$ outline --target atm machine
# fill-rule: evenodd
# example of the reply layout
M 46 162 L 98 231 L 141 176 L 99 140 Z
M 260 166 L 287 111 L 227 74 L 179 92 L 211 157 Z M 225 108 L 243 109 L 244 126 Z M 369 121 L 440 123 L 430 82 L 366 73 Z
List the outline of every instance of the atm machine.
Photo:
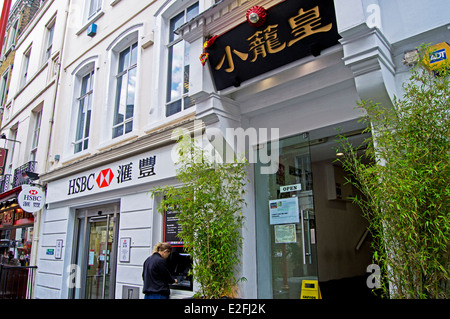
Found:
M 192 277 L 189 273 L 193 263 L 192 258 L 190 254 L 186 253 L 183 247 L 172 247 L 172 252 L 167 261 L 169 270 L 171 273 L 173 278 L 177 279 L 177 283 L 170 285 L 171 290 L 172 289 L 193 291 L 193 281 Z

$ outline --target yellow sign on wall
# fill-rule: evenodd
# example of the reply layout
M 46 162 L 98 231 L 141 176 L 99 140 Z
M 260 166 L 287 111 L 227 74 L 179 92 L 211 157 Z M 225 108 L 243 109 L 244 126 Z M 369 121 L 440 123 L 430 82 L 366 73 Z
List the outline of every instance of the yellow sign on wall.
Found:
M 322 299 L 322 298 L 318 282 L 317 280 L 303 280 L 302 283 L 301 294 L 300 299 Z
M 431 70 L 434 70 L 440 67 L 445 63 L 449 63 L 448 58 L 450 54 L 450 47 L 446 42 L 442 42 L 442 43 L 437 44 L 430 47 L 430 51 L 429 52 L 425 57 L 425 63 L 427 67 Z

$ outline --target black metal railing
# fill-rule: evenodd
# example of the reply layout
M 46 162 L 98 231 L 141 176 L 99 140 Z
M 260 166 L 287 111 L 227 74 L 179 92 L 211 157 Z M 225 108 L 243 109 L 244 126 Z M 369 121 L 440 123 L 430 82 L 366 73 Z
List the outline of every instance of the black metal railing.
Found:
M 2 193 L 8 191 L 10 186 L 11 174 L 5 174 L 2 176 L 0 176 L 0 193 Z
M 35 273 L 38 266 L 12 266 L 0 264 L 0 299 L 31 299 Z
M 13 187 L 17 187 L 26 184 L 30 184 L 30 180 L 27 176 L 26 178 L 25 172 L 35 172 L 36 167 L 38 162 L 34 161 L 30 161 L 20 166 L 14 170 L 13 183 Z

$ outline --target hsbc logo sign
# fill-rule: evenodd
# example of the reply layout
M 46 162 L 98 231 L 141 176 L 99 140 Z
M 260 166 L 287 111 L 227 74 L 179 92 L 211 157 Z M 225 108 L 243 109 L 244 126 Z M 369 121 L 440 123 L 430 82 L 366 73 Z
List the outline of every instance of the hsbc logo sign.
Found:
M 112 170 L 110 168 L 101 170 L 98 174 L 94 173 L 84 176 L 79 177 L 69 180 L 68 191 L 68 195 L 71 195 L 93 190 L 96 186 L 100 189 L 110 186 L 115 176 Z
M 68 188 L 67 195 L 72 195 L 100 189 L 106 189 L 109 187 L 117 187 L 118 185 L 144 181 L 151 178 L 156 175 L 155 169 L 156 161 L 156 155 L 141 157 L 113 165 L 108 168 L 95 172 L 74 178 L 68 181 Z
M 98 174 L 94 173 L 84 176 L 79 177 L 69 180 L 68 187 L 68 195 L 71 195 L 93 190 L 96 186 L 100 189 L 110 186 L 115 176 L 112 170 L 110 168 L 101 170 Z
M 108 187 L 111 183 L 114 177 L 114 175 L 111 169 L 106 169 L 101 171 L 96 179 L 96 182 L 99 188 L 101 188 Z
M 34 213 L 42 209 L 45 203 L 45 196 L 43 192 L 40 188 L 34 187 L 33 186 L 29 187 L 27 186 L 22 189 L 18 196 L 18 201 L 19 205 L 25 212 Z
M 87 176 L 84 176 L 69 180 L 68 193 L 68 195 L 71 195 L 81 193 L 92 190 L 95 186 L 95 173 L 93 173 Z

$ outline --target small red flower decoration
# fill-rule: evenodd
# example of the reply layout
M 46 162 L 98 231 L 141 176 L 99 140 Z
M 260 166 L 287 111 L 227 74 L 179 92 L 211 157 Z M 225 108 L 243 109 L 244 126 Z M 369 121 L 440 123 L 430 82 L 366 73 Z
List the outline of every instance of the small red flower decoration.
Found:
M 248 10 L 247 11 L 246 16 L 248 23 L 252 26 L 257 27 L 261 26 L 265 23 L 267 15 L 266 11 L 263 7 L 259 6 L 254 6 Z
M 203 48 L 203 52 L 200 56 L 199 58 L 203 66 L 205 65 L 209 57 L 209 53 L 206 52 L 206 49 L 212 46 L 214 42 L 218 37 L 219 36 L 215 35 L 205 42 L 204 41 Z
M 202 65 L 206 65 L 205 64 L 209 57 L 209 53 L 205 53 L 205 52 L 200 55 L 200 60 Z

